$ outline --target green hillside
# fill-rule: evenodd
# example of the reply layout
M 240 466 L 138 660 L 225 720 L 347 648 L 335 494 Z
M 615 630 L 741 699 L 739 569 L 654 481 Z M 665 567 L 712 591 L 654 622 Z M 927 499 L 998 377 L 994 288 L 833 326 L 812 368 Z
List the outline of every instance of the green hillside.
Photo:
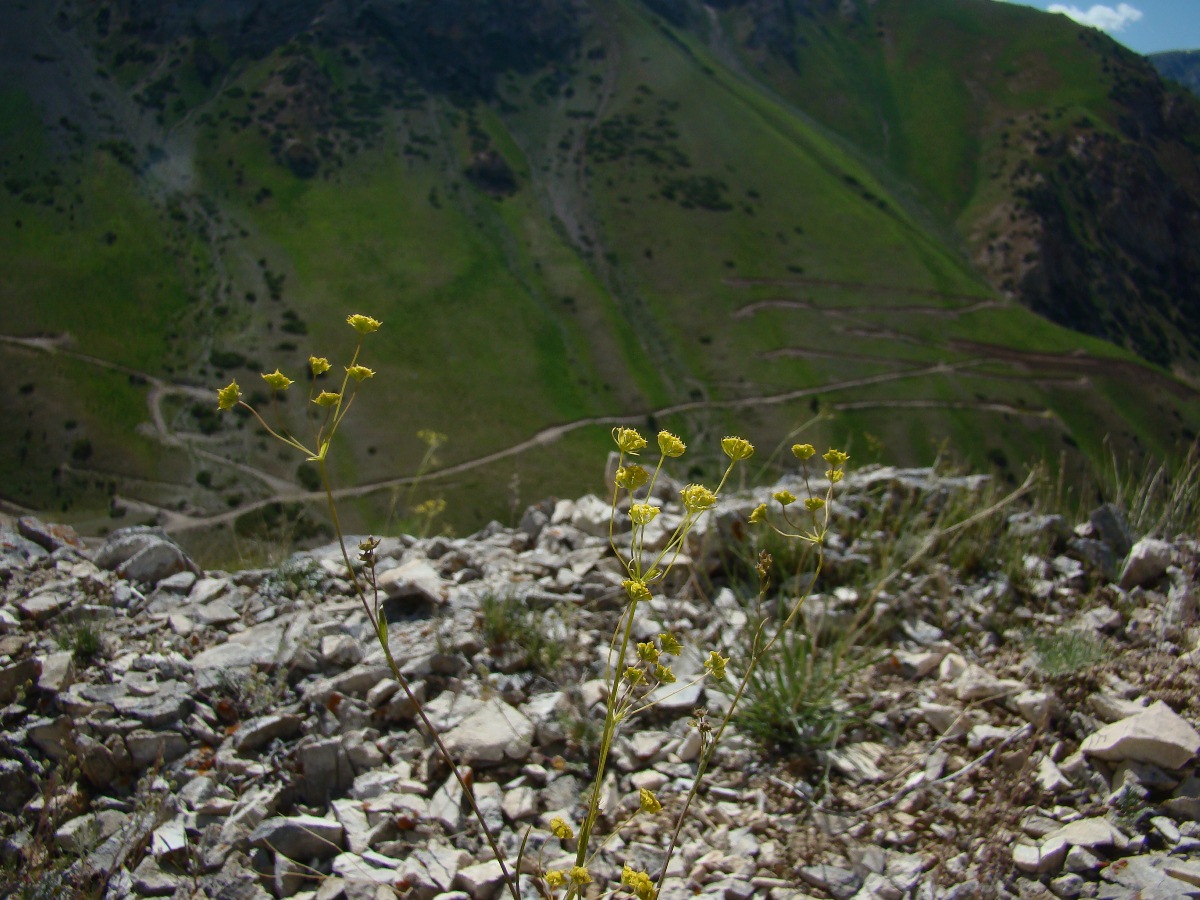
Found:
M 808 10 L 780 34 L 754 35 L 756 5 L 729 4 L 715 17 L 682 3 L 670 19 L 633 0 L 595 0 L 573 19 L 532 9 L 527 23 L 494 24 L 487 3 L 469 7 L 481 27 L 527 27 L 530 49 L 516 60 L 453 36 L 413 49 L 402 20 L 340 22 L 332 15 L 284 34 L 239 31 L 251 51 L 217 29 L 204 38 L 125 18 L 114 3 L 45 28 L 51 9 L 8 10 L 4 24 L 26 31 L 33 58 L 7 63 L 16 77 L 0 96 L 0 298 L 3 363 L 19 374 L 2 393 L 4 498 L 12 507 L 45 510 L 92 530 L 156 518 L 172 529 L 248 523 L 313 495 L 301 459 L 284 454 L 244 417 L 215 415 L 215 389 L 236 377 L 269 417 L 304 431 L 303 394 L 272 405 L 258 374 L 278 367 L 299 379 L 310 354 L 341 358 L 354 342 L 344 316 L 361 311 L 384 321 L 361 360 L 374 369 L 333 458 L 337 481 L 351 491 L 355 527 L 390 528 L 412 502 L 443 495 L 449 523 L 467 530 L 545 496 L 597 491 L 614 422 L 676 428 L 701 449 L 729 431 L 744 432 L 767 451 L 813 417 L 805 439 L 843 443 L 860 462 L 926 463 L 945 450 L 980 469 L 1068 457 L 1075 470 L 1100 457 L 1106 434 L 1121 447 L 1168 455 L 1195 439 L 1200 422 L 1196 391 L 1146 360 L 1133 326 L 1086 336 L 1029 311 L 1019 290 L 996 279 L 1018 247 L 1034 255 L 1022 278 L 1044 266 L 1043 245 L 986 230 L 1013 198 L 1033 175 L 1007 175 L 1044 158 L 1016 138 L 1035 119 L 1048 134 L 1109 133 L 1121 126 L 1104 74 L 1123 58 L 1059 17 L 1028 29 L 1029 11 L 981 0 L 883 0 L 848 19 Z M 1076 204 L 1082 222 L 1073 253 L 1130 256 Z M 447 434 L 430 477 L 410 491 L 409 479 L 426 451 L 419 428 Z M 1190 378 L 1189 335 L 1181 331 L 1158 361 Z M 1149 297 L 1139 322 L 1171 322 L 1172 308 Z M 1086 278 L 1080 296 L 1117 321 Z M 693 478 L 716 465 L 711 449 L 696 454 Z

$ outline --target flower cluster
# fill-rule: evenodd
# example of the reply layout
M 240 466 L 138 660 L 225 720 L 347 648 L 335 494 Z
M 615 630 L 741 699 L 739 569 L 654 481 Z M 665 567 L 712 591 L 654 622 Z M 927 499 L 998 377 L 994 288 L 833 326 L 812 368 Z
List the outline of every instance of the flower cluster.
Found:
M 844 467 L 850 458 L 844 451 L 830 448 L 821 458 L 829 467 L 824 474 L 828 484 L 823 495 L 813 490 L 808 469 L 809 462 L 817 453 L 812 444 L 798 443 L 791 447 L 792 455 L 800 462 L 802 476 L 809 495 L 802 503 L 807 518 L 806 522 L 798 522 L 791 517 L 790 507 L 797 502 L 797 496 L 785 488 L 774 492 L 772 499 L 779 505 L 780 516 L 793 531 L 785 531 L 771 521 L 768 503 L 761 503 L 750 513 L 750 523 L 755 524 L 766 524 L 781 535 L 800 539 L 816 545 L 823 544 L 828 527 L 834 487 L 844 479 Z
M 332 437 L 349 408 L 362 382 L 375 376 L 375 371 L 357 362 L 364 336 L 381 328 L 379 320 L 360 314 L 348 316 L 346 322 L 359 334 L 359 341 L 349 365 L 345 366 L 342 382 L 339 391 L 317 390 L 317 379 L 332 370 L 332 366 L 327 357 L 310 356 L 308 362 L 310 373 L 310 402 L 325 413 L 315 433 L 313 445 L 309 446 L 283 430 L 270 427 L 256 410 L 242 399 L 243 395 L 236 379 L 218 392 L 218 409 L 228 411 L 239 405 L 247 409 L 272 436 L 306 455 L 310 461 L 323 463 Z M 296 382 L 276 368 L 274 372 L 264 373 L 260 376 L 274 395 L 287 390 Z

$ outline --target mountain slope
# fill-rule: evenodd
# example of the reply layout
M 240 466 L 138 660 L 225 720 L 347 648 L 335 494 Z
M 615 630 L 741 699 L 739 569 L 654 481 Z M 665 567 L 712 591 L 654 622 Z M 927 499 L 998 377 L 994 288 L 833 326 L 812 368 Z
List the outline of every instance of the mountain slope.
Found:
M 1163 78 L 1172 80 L 1186 87 L 1194 94 L 1200 95 L 1200 50 L 1188 50 L 1184 51 L 1173 51 L 1150 54 L 1147 58 Z
M 385 321 L 363 360 L 380 373 L 365 389 L 334 459 L 339 484 L 360 486 L 355 519 L 378 528 L 430 493 L 445 494 L 461 527 L 508 515 L 509 504 L 596 487 L 613 422 L 676 427 L 699 446 L 692 478 L 712 472 L 716 436 L 746 430 L 765 450 L 820 413 L 808 436 L 849 444 L 859 460 L 926 461 L 947 445 L 977 466 L 1057 457 L 1062 447 L 1098 459 L 1106 433 L 1119 445 L 1165 454 L 1200 431 L 1196 393 L 1116 346 L 1057 327 L 1014 302 L 1019 297 L 1063 319 L 1123 299 L 1139 327 L 1187 314 L 1190 295 L 1169 296 L 1159 277 L 1135 298 L 1099 291 L 1078 263 L 1134 251 L 1062 185 L 1055 141 L 1025 141 L 1021 128 L 1056 132 L 1086 118 L 1104 151 L 1086 150 L 1086 162 L 1146 148 L 1148 221 L 1163 190 L 1188 209 L 1187 159 L 1163 168 L 1180 140 L 1172 130 L 1140 144 L 1109 123 L 1106 94 L 1078 72 L 1116 64 L 1070 30 L 995 52 L 1012 66 L 1065 47 L 1060 81 L 1020 90 L 1010 105 L 966 102 L 952 72 L 1014 20 L 982 3 L 955 4 L 937 54 L 917 49 L 914 36 L 946 11 L 938 0 L 867 7 L 848 18 L 823 4 L 555 3 L 524 0 L 518 15 L 491 3 L 300 2 L 159 5 L 130 2 L 3 10 L 13 81 L 0 100 L 1 303 L 10 338 L 0 351 L 22 380 L 2 395 L 9 502 L 66 508 L 96 528 L 91 511 L 153 516 L 173 527 L 279 518 L 288 502 L 310 500 L 311 474 L 236 416 L 216 417 L 210 391 L 235 377 L 281 421 L 305 430 L 302 396 L 272 405 L 256 374 L 279 367 L 298 378 L 310 353 L 335 357 L 351 344 L 344 315 L 361 310 Z M 425 451 L 418 428 L 447 433 L 432 481 L 407 481 Z M 1191 333 L 1179 326 L 1163 360 L 1187 371 Z M 1092 330 L 1150 354 L 1134 329 L 1100 321 Z M 1071 243 L 1052 212 L 1097 223 Z M 1185 241 L 1162 248 L 1182 278 L 1189 272 Z M 1011 206 L 1010 222 L 989 236 L 986 223 Z M 1128 165 L 1105 174 L 1125 186 Z

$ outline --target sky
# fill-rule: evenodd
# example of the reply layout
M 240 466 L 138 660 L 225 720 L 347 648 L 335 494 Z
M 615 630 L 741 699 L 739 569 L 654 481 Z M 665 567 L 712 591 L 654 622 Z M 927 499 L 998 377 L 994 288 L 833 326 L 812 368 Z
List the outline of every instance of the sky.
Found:
M 1200 49 L 1200 0 L 1130 0 L 1126 2 L 1107 0 L 1103 3 L 1079 2 L 1059 2 L 1055 0 L 1005 0 L 1052 12 L 1062 13 L 1083 24 L 1099 28 L 1134 51 L 1145 54 L 1169 50 Z

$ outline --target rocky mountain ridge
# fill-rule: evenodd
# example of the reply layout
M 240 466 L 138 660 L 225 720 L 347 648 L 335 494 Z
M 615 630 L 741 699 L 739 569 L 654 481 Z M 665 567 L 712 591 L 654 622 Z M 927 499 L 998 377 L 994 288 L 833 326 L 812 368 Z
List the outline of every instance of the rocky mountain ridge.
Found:
M 1020 587 L 986 558 L 955 571 L 941 561 L 871 594 L 839 582 L 838 572 L 871 554 L 871 540 L 830 538 L 828 567 L 806 609 L 811 635 L 844 629 L 866 602 L 884 631 L 868 666 L 840 686 L 837 701 L 856 711 L 834 746 L 790 758 L 765 754 L 742 733 L 727 734 L 663 883 L 662 897 L 772 898 L 1179 897 L 1200 895 L 1200 708 L 1194 688 L 1200 668 L 1196 540 L 1137 538 L 1113 507 L 1102 507 L 1073 529 L 1063 518 L 1007 509 L 1001 546 L 1041 547 L 1019 559 Z M 359 898 L 409 897 L 484 900 L 504 895 L 458 786 L 439 762 L 382 659 L 335 545 L 297 554 L 277 569 L 205 573 L 159 531 L 129 528 L 86 550 L 69 529 L 25 519 L 0 534 L 0 858 L 10 890 L 96 891 L 106 897 Z M 494 524 L 469 538 L 385 538 L 376 567 L 394 653 L 469 779 L 485 820 L 512 860 L 526 826 L 533 826 L 522 890 L 537 896 L 537 871 L 570 865 L 569 847 L 545 830 L 554 815 L 578 822 L 591 754 L 586 723 L 603 700 L 605 653 L 619 607 L 623 574 L 608 548 L 608 503 L 593 496 L 532 505 L 515 529 Z M 610 821 L 635 808 L 642 788 L 656 792 L 669 813 L 693 779 L 701 741 L 687 720 L 700 705 L 719 716 L 729 694 L 685 676 L 691 653 L 724 646 L 733 658 L 756 609 L 722 581 L 754 498 L 733 498 L 694 537 L 671 591 L 649 603 L 638 637 L 675 630 L 689 648 L 676 666 L 686 686 L 631 725 L 617 743 L 603 806 Z M 834 521 L 845 525 L 867 514 L 869 505 L 917 498 L 937 509 L 983 481 L 877 467 L 848 475 Z M 556 670 L 540 669 L 526 647 L 490 640 L 481 618 L 495 597 L 513 598 L 565 652 Z M 626 864 L 659 875 L 669 828 L 643 816 L 603 850 L 591 866 L 599 888 Z M 1106 650 L 1083 666 L 1051 676 L 1020 633 L 1038 628 L 1056 645 L 1082 639 Z M 789 477 L 776 488 L 802 489 Z

